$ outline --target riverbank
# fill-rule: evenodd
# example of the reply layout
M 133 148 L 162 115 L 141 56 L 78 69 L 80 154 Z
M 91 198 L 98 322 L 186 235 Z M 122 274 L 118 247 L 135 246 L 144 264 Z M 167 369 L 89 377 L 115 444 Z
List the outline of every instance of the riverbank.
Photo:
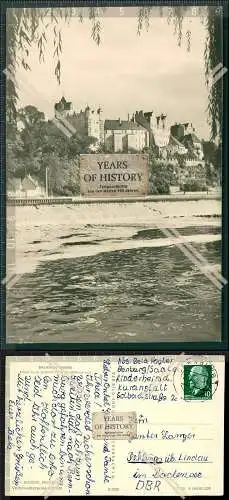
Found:
M 220 200 L 212 199 L 200 200 L 178 201 L 173 203 L 162 201 L 139 201 L 133 204 L 128 204 L 124 202 L 114 203 L 113 200 L 105 205 L 99 202 L 96 205 L 88 203 L 72 206 L 71 204 L 62 206 L 9 206 L 7 212 L 8 216 L 15 215 L 16 223 L 16 228 L 27 227 L 30 229 L 33 227 L 47 226 L 51 227 L 56 226 L 71 227 L 80 226 L 88 224 L 99 225 L 135 224 L 142 225 L 156 222 L 163 225 L 168 224 L 168 218 L 172 224 L 172 219 L 176 218 L 175 225 L 180 224 L 192 223 L 190 219 L 195 218 L 195 224 L 198 223 L 198 218 L 221 217 L 221 204 Z
M 7 198 L 7 204 L 15 206 L 36 205 L 34 206 L 43 205 L 62 205 L 71 204 L 75 205 L 105 203 L 105 204 L 114 203 L 127 203 L 150 202 L 171 202 L 184 201 L 215 200 L 220 200 L 221 197 L 219 192 L 208 192 L 210 193 L 202 192 L 195 192 L 190 193 L 179 193 L 167 195 L 153 195 L 141 197 L 127 197 L 123 196 L 119 197 L 88 197 L 81 196 L 75 197 L 57 197 L 35 198 Z

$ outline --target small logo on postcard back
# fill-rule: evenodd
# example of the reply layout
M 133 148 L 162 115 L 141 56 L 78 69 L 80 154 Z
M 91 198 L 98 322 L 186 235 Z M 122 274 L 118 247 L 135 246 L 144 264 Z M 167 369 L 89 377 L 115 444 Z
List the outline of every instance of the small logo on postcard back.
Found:
M 183 391 L 185 400 L 208 400 L 212 399 L 212 378 L 213 374 L 212 365 L 197 365 L 184 365 L 183 376 Z

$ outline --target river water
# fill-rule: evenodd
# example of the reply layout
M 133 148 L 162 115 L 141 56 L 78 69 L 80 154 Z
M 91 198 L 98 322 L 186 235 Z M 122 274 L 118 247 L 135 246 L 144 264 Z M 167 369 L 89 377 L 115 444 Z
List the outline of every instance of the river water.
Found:
M 203 271 L 220 272 L 221 234 L 219 202 L 214 201 L 204 205 L 200 202 L 115 205 L 47 207 L 17 207 L 16 212 L 16 271 L 19 279 L 7 292 L 7 341 L 12 343 L 109 342 L 158 342 L 213 341 L 220 340 L 220 292 Z M 200 268 L 184 255 L 177 243 L 185 242 L 200 253 L 204 261 Z M 178 230 L 180 237 L 176 240 L 164 233 L 164 229 L 172 226 Z

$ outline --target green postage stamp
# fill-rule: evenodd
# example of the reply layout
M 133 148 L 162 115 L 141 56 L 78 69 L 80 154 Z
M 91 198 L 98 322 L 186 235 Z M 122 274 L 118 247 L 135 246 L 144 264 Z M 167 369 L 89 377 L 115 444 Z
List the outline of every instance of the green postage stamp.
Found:
M 203 365 L 184 365 L 184 400 L 208 400 L 212 399 L 212 365 Z

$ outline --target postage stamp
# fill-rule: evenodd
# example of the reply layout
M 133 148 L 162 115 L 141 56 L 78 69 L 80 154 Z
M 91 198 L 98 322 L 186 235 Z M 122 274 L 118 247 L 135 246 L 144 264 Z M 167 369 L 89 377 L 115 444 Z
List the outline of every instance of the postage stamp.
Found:
M 106 439 L 107 440 L 117 440 L 128 439 L 128 440 L 136 438 L 137 434 L 137 423 L 136 412 L 120 412 L 114 411 L 112 412 L 103 412 L 93 413 L 92 420 L 92 433 L 93 439 L 100 440 Z
M 212 399 L 212 378 L 213 374 L 212 365 L 203 365 L 184 365 L 183 378 L 183 394 L 185 400 L 208 400 Z

